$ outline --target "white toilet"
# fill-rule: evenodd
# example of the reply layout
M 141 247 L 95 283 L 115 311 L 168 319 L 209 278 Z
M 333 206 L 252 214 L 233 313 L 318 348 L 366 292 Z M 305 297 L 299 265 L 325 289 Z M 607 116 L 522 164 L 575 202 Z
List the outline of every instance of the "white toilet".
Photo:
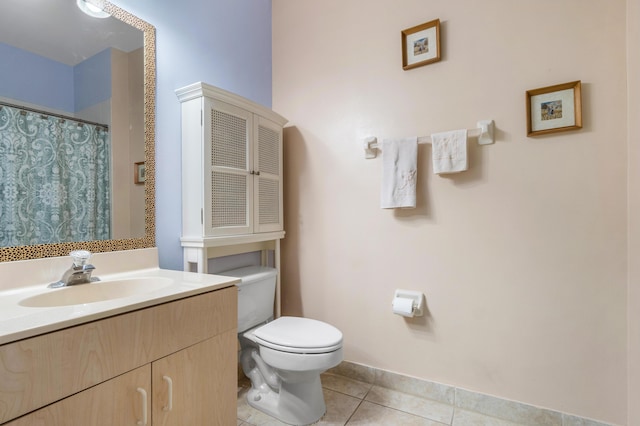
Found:
M 252 387 L 247 396 L 248 403 L 253 407 L 270 415 L 283 422 L 294 425 L 307 425 L 317 422 L 324 414 L 326 410 L 320 379 L 320 373 L 339 364 L 343 358 L 342 344 L 343 336 L 338 329 L 321 321 L 295 317 L 283 317 L 273 320 L 273 312 L 277 270 L 257 265 L 218 273 L 227 276 L 241 278 L 242 282 L 238 285 L 238 330 L 241 347 L 240 361 L 245 374 L 251 381 Z

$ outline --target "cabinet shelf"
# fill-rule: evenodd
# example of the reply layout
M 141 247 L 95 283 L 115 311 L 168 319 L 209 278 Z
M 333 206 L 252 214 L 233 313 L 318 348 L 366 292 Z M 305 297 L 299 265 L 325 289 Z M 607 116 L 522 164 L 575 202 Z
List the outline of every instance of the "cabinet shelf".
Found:
M 285 231 L 278 231 L 274 232 L 258 233 L 228 236 L 210 237 L 182 237 L 180 240 L 183 247 L 201 248 L 218 247 L 222 247 L 232 245 L 237 245 L 251 243 L 255 243 L 267 241 L 283 239 L 285 235 Z

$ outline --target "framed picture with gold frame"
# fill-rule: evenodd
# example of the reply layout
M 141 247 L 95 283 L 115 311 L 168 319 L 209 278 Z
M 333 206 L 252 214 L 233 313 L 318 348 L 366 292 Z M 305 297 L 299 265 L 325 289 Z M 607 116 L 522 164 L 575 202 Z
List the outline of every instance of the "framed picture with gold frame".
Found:
M 527 136 L 535 136 L 558 132 L 578 129 L 582 128 L 582 114 L 581 81 L 574 81 L 572 82 L 526 91 L 527 131 Z
M 402 41 L 402 61 L 403 69 L 407 70 L 439 61 L 441 60 L 440 36 L 440 20 L 436 19 L 408 29 L 401 31 Z
M 134 165 L 134 183 L 137 184 L 144 184 L 146 179 L 146 173 L 145 162 L 135 162 Z

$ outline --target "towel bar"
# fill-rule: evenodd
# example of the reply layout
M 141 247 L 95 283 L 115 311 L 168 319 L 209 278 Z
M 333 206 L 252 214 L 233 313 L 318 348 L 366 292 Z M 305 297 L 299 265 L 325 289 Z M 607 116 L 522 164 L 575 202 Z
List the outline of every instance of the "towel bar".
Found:
M 483 145 L 491 144 L 495 142 L 494 135 L 494 131 L 495 125 L 493 120 L 482 120 L 477 122 L 477 128 L 468 129 L 468 136 L 474 137 L 478 137 L 478 144 Z M 376 136 L 371 136 L 364 139 L 365 159 L 371 159 L 376 158 L 377 154 L 376 149 L 380 149 L 380 144 L 378 144 Z M 418 144 L 431 144 L 431 136 L 423 136 L 418 138 Z

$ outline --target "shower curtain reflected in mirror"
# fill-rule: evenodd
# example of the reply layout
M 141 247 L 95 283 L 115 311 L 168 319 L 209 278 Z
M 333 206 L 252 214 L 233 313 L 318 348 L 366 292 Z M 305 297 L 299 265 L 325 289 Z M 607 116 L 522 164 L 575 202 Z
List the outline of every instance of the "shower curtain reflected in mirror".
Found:
M 70 118 L 61 118 L 3 105 L 0 108 L 0 245 L 5 247 L 12 246 L 110 239 L 110 155 L 108 131 L 105 127 L 76 121 Z

